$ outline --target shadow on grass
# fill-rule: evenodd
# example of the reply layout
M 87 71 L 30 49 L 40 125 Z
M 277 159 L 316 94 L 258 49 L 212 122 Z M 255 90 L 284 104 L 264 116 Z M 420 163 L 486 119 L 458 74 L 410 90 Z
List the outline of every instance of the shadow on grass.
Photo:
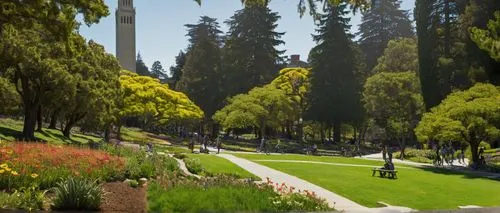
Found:
M 22 132 L 8 128 L 4 127 L 0 127 L 0 134 L 1 134 L 6 137 L 5 140 L 8 137 L 12 137 L 18 140 L 20 140 L 24 137 L 22 137 Z
M 420 169 L 437 174 L 448 175 L 461 176 L 466 179 L 486 179 L 498 181 L 500 182 L 500 174 L 496 174 L 497 176 L 496 178 L 490 177 L 486 177 L 487 174 L 492 174 L 485 172 L 472 170 L 468 169 L 464 169 L 460 170 L 452 169 L 441 168 L 429 166 L 423 166 L 425 167 L 420 167 Z

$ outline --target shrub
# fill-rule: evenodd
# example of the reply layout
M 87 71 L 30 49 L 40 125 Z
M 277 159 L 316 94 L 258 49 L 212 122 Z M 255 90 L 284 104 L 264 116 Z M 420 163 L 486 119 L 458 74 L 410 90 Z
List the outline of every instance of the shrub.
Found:
M 95 210 L 99 209 L 100 204 L 103 193 L 101 186 L 95 181 L 91 181 L 81 178 L 75 178 L 71 177 L 66 180 L 57 184 L 57 186 L 55 189 L 55 196 L 53 205 L 53 209 L 60 210 Z
M 189 172 L 193 173 L 194 174 L 202 174 L 200 173 L 204 171 L 204 169 L 202 165 L 199 160 L 200 159 L 192 158 L 187 158 L 183 159 Z
M 0 148 L 0 162 L 4 162 L 9 166 L 12 171 L 16 171 L 16 174 L 8 176 L 0 174 L 0 189 L 17 189 L 34 185 L 38 186 L 42 189 L 47 189 L 53 187 L 60 179 L 64 179 L 70 176 L 79 176 L 94 179 L 112 180 L 117 178 L 123 171 L 124 163 L 124 159 L 109 154 L 105 152 L 86 148 L 78 148 L 70 146 L 59 146 L 47 144 L 29 143 L 15 142 L 17 143 L 10 143 Z M 32 174 L 36 174 L 39 178 L 33 179 Z
M 177 152 L 175 153 L 174 153 L 173 157 L 178 159 L 182 159 L 187 158 L 187 155 L 183 153 L 179 153 Z
M 436 158 L 436 154 L 434 150 L 430 149 L 414 149 L 408 148 L 406 149 L 405 150 L 405 158 L 408 160 L 416 162 L 425 163 L 432 163 L 435 158 Z M 394 154 L 394 158 L 400 158 L 400 152 L 395 152 Z
M 132 181 L 128 182 L 130 187 L 137 188 L 139 185 L 138 181 L 134 180 L 130 180 Z
M 35 187 L 29 187 L 27 188 L 22 188 L 21 191 L 16 191 L 12 194 L 8 194 L 6 193 L 0 192 L 0 209 L 22 209 L 27 211 L 31 211 L 43 209 L 45 201 L 45 191 L 40 191 Z
M 20 201 L 19 197 L 13 194 L 3 193 L 5 192 L 0 192 L 0 209 L 15 209 L 19 207 Z

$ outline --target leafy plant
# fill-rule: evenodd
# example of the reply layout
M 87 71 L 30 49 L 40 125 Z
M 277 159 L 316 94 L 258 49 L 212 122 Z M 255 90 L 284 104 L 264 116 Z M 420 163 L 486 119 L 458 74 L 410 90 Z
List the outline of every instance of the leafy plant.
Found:
M 57 186 L 55 189 L 55 197 L 53 205 L 53 209 L 62 210 L 95 210 L 99 209 L 99 208 L 103 194 L 103 191 L 100 185 L 95 181 L 86 180 L 86 179 L 70 177 L 66 180 L 57 184 Z
M 182 159 L 187 158 L 187 155 L 183 153 L 179 153 L 177 152 L 175 153 L 174 153 L 173 157 L 178 159 Z
M 193 173 L 194 174 L 199 174 L 204 171 L 204 169 L 202 165 L 199 160 L 200 159 L 190 158 L 185 158 L 184 161 L 189 172 Z
M 135 188 L 137 188 L 139 185 L 138 181 L 134 180 L 132 180 L 129 182 L 129 186 Z

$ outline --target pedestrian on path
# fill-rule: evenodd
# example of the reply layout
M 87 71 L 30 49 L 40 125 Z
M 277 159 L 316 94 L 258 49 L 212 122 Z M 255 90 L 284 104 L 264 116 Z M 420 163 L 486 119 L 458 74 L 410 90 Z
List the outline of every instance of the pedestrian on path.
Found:
M 220 152 L 220 150 L 222 146 L 222 142 L 219 134 L 216 139 L 217 150 L 217 154 L 221 153 Z

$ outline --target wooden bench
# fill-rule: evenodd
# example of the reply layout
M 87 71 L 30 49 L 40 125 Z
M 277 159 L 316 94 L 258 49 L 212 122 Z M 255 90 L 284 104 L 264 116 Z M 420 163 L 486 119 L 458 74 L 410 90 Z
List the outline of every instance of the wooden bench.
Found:
M 378 168 L 373 168 L 372 171 L 372 176 L 374 176 L 378 170 L 380 177 L 387 177 L 391 179 L 396 179 L 397 177 L 397 170 L 389 170 Z

